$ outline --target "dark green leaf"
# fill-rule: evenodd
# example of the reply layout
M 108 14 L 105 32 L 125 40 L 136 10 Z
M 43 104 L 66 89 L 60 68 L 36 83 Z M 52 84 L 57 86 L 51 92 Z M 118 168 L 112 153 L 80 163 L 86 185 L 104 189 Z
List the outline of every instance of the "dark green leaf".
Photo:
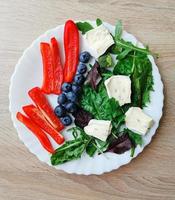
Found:
M 105 54 L 99 57 L 98 60 L 100 67 L 105 68 L 112 67 L 113 65 L 113 61 L 111 56 L 110 53 L 106 53 L 108 54 Z
M 153 82 L 152 69 L 152 65 L 147 56 L 140 55 L 138 54 L 136 58 L 135 56 L 135 64 L 132 75 L 131 74 L 132 88 L 132 102 L 133 106 L 137 106 L 142 107 L 146 106 L 147 103 L 150 102 L 150 92 L 153 91 Z
M 103 23 L 101 19 L 97 18 L 96 21 L 96 25 L 99 26 Z
M 86 149 L 86 153 L 91 157 L 93 157 L 97 149 L 95 145 L 94 146 L 94 142 L 90 142 L 87 146 Z
M 125 129 L 125 132 L 127 132 L 129 136 L 129 137 L 135 146 L 140 145 L 140 147 L 143 143 L 143 141 L 142 136 L 128 129 Z
M 93 27 L 90 23 L 86 22 L 77 22 L 76 24 L 80 32 L 81 30 L 82 34 L 84 34 L 90 30 L 94 28 Z

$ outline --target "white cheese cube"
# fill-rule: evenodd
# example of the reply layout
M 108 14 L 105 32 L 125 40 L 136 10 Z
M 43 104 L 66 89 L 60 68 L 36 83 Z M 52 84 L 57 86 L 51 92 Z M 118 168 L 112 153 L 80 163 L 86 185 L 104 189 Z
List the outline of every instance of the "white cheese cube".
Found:
M 125 105 L 123 104 L 130 103 L 131 101 L 131 81 L 129 77 L 130 76 L 118 75 L 114 75 L 116 76 L 112 76 L 105 81 L 104 83 L 106 87 L 107 93 L 109 97 L 110 98 L 114 98 L 118 101 L 120 106 Z
M 125 113 L 126 117 L 125 119 L 126 125 L 127 128 L 133 130 L 137 132 L 141 135 L 145 135 L 148 130 L 153 124 L 153 119 L 149 116 L 145 114 L 141 108 L 137 107 L 130 107 L 132 108 L 128 108 L 130 109 Z
M 106 140 L 111 131 L 112 126 L 111 125 L 111 121 L 105 120 L 101 120 L 91 119 L 86 127 L 84 127 L 84 130 L 86 134 L 94 137 L 99 139 L 103 141 L 107 141 Z
M 96 57 L 98 57 L 105 53 L 106 50 L 113 44 L 114 44 L 114 41 L 110 33 L 106 27 L 103 24 L 87 32 L 85 36 L 90 47 L 95 51 L 97 55 Z

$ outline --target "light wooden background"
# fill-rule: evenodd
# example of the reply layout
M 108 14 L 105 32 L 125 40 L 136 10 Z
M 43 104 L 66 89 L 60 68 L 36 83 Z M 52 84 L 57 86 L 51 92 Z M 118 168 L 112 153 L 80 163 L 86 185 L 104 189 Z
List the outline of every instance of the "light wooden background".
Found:
M 175 200 L 175 0 L 115 0 L 74 0 L 65 1 L 57 0 L 0 0 L 0 200 L 97 200 L 121 200 L 125 199 L 140 200 Z M 80 19 L 89 19 L 93 20 L 99 17 L 108 22 L 114 24 L 118 18 L 122 19 L 126 30 L 134 34 L 145 44 L 149 44 L 152 50 L 159 53 L 160 57 L 157 62 L 165 87 L 165 98 L 164 116 L 161 121 L 160 127 L 152 142 L 139 157 L 134 160 L 128 165 L 123 167 L 116 171 L 99 176 L 85 176 L 69 175 L 61 171 L 57 171 L 38 161 L 36 157 L 30 153 L 19 140 L 15 129 L 13 128 L 8 109 L 8 96 L 9 80 L 14 70 L 15 65 L 25 48 L 29 46 L 32 41 L 47 30 L 65 22 L 66 19 L 70 18 L 75 20 Z

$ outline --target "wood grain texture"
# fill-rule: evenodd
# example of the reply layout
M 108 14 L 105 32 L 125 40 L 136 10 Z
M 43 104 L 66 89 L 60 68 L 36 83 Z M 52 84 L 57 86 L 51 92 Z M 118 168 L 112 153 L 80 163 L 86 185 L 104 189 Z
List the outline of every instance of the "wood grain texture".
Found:
M 0 0 L 0 103 L 0 200 L 83 200 L 122 200 L 126 199 L 139 200 L 175 200 L 175 106 L 175 0 L 156 0 L 152 1 L 146 0 L 102 0 L 67 0 L 63 1 L 59 0 Z M 85 176 L 69 175 L 61 171 L 57 171 L 38 161 L 36 157 L 31 154 L 19 140 L 15 129 L 13 128 L 8 109 L 8 90 L 10 77 L 14 70 L 14 67 L 25 48 L 29 46 L 34 39 L 47 30 L 65 22 L 66 19 L 71 18 L 75 20 L 80 19 L 88 19 L 93 20 L 99 17 L 114 25 L 117 19 L 122 19 L 126 30 L 134 35 L 145 44 L 149 44 L 152 50 L 159 53 L 160 57 L 157 62 L 164 84 L 165 99 L 164 114 L 157 133 L 152 142 L 144 151 L 140 156 L 135 159 L 128 165 L 123 167 L 116 171 L 99 176 Z

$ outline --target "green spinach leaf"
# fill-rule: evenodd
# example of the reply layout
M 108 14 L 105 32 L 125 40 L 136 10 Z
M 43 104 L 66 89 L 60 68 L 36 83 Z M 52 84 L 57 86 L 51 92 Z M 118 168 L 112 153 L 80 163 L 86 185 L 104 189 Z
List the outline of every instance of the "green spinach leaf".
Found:
M 123 114 L 121 109 L 117 101 L 113 98 L 109 99 L 104 85 L 102 82 L 97 91 L 93 90 L 90 86 L 87 85 L 83 86 L 83 89 L 81 98 L 80 103 L 82 108 L 89 112 L 93 115 L 95 119 L 104 120 L 112 120 L 118 117 Z
M 116 49 L 119 48 L 117 49 L 121 48 L 127 50 L 125 49 L 129 49 L 127 51 L 132 50 L 148 55 L 148 54 L 152 54 L 151 53 L 148 48 L 149 47 L 145 48 L 141 48 L 134 45 L 130 42 L 126 41 L 121 38 L 123 30 L 122 29 L 122 24 L 121 20 L 118 20 L 116 24 L 115 31 L 115 35 L 114 39 L 115 41 Z
M 77 22 L 76 24 L 78 28 L 82 33 L 83 34 L 84 34 L 90 30 L 94 28 L 93 27 L 90 23 L 86 22 Z

